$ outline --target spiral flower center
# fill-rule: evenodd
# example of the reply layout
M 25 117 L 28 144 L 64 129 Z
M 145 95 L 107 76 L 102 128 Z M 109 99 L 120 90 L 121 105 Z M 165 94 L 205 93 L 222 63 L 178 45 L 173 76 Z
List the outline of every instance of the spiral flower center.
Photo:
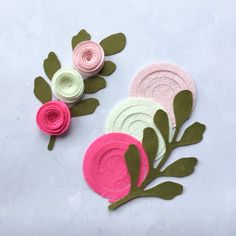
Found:
M 86 51 L 83 57 L 83 59 L 84 59 L 88 62 L 90 62 L 92 60 L 93 56 L 92 52 L 91 51 L 87 51 L 87 53 Z

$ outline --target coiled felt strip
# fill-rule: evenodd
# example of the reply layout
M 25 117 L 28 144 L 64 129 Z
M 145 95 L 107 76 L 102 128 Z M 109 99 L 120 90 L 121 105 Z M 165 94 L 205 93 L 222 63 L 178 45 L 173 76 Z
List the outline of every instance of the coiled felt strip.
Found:
M 80 98 L 83 94 L 84 90 L 84 82 L 82 76 L 73 68 L 61 68 L 53 75 L 51 86 L 53 93 L 58 99 L 67 103 L 73 103 L 80 99 Z
M 124 155 L 128 149 L 130 144 L 135 144 L 139 152 L 140 164 L 140 169 L 138 181 L 138 186 L 140 186 L 143 181 L 148 174 L 149 168 L 148 159 L 144 150 L 141 143 L 133 137 L 126 134 L 120 133 L 110 133 L 99 137 L 90 145 L 85 154 L 83 164 L 83 170 L 84 176 L 89 186 L 96 192 L 103 197 L 108 198 L 111 203 L 125 196 L 129 193 L 131 181 L 127 168 Z
M 98 43 L 88 40 L 80 43 L 76 46 L 73 52 L 73 60 L 75 68 L 82 74 L 86 76 L 90 76 L 98 74 L 98 73 L 102 68 L 104 64 L 104 53 L 103 49 Z
M 165 152 L 166 148 L 165 146 L 165 142 L 160 132 L 154 123 L 153 119 L 155 114 L 159 109 L 163 109 L 159 104 L 150 99 L 142 98 L 128 98 L 120 103 L 116 106 L 112 110 L 109 115 L 106 122 L 106 132 L 121 132 L 126 133 L 131 135 L 141 141 L 143 136 L 143 131 L 146 127 L 150 127 L 154 129 L 157 134 L 158 138 L 158 151 L 156 159 L 161 158 Z M 173 135 L 173 131 L 172 126 L 170 121 L 169 123 L 169 127 L 170 139 Z
M 51 101 L 42 105 L 38 111 L 36 117 L 36 121 L 38 126 L 41 131 L 49 135 L 59 135 L 64 133 L 68 130 L 70 123 L 70 112 L 66 104 L 62 102 L 58 101 Z
M 171 120 L 174 128 L 176 124 L 173 108 L 173 101 L 176 94 L 183 90 L 190 90 L 193 95 L 193 100 L 195 103 L 196 97 L 196 91 L 194 83 L 190 76 L 186 74 L 183 70 L 176 66 L 168 63 L 160 63 L 158 64 L 153 64 L 149 65 L 144 68 L 136 75 L 131 84 L 129 95 L 131 96 L 138 97 L 144 97 L 152 99 L 159 103 L 167 112 Z

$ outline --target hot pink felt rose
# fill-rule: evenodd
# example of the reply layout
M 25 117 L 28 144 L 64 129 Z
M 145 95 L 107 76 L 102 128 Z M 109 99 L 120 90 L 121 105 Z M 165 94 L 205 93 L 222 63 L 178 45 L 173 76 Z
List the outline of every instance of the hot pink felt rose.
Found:
M 51 101 L 42 105 L 38 111 L 36 117 L 36 121 L 38 126 L 40 130 L 49 135 L 59 135 L 64 133 L 68 130 L 70 123 L 70 112 L 66 104 L 62 102 L 58 101 Z
M 86 76 L 91 76 L 97 74 L 102 68 L 104 64 L 104 51 L 102 47 L 98 43 L 88 40 L 80 43 L 76 46 L 73 52 L 73 57 L 74 67 L 82 74 Z
M 126 164 L 124 156 L 130 145 L 135 144 L 139 152 L 140 158 L 140 169 L 138 181 L 138 186 L 140 186 L 149 172 L 149 164 L 147 156 L 141 143 L 136 139 L 129 135 L 122 133 L 110 133 L 102 136 L 97 139 L 91 144 L 86 152 L 84 159 L 83 166 L 84 177 L 91 188 L 96 192 L 104 197 L 109 199 L 110 202 L 114 202 L 125 196 L 129 193 L 130 189 L 131 181 L 129 173 Z

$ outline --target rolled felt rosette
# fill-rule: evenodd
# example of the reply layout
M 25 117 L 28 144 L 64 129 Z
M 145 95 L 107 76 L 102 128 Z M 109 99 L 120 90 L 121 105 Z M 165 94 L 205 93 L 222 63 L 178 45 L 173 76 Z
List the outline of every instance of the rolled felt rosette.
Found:
M 53 94 L 60 100 L 67 103 L 73 103 L 80 99 L 83 94 L 84 90 L 84 84 L 83 79 L 79 72 L 77 71 L 73 68 L 60 68 L 53 76 L 51 86 Z
M 73 53 L 73 57 L 74 67 L 83 75 L 87 76 L 87 77 L 95 75 L 101 70 L 104 64 L 104 51 L 102 47 L 97 43 L 90 40 L 88 40 L 80 43 L 75 47 Z
M 49 135 L 59 135 L 64 133 L 68 130 L 70 123 L 70 112 L 66 104 L 62 102 L 58 101 L 51 101 L 42 105 L 38 111 L 36 117 L 36 121 L 38 126 L 41 131 Z

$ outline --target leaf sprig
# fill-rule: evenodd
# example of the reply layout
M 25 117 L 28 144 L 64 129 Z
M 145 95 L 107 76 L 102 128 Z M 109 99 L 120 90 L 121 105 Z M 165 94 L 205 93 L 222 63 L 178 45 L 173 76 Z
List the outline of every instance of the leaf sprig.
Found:
M 106 87 L 106 79 L 102 76 L 109 76 L 116 70 L 116 66 L 114 62 L 110 61 L 105 61 L 103 67 L 97 76 L 93 76 L 84 80 L 85 89 L 84 94 L 93 94 L 97 92 Z M 100 43 L 103 49 L 106 56 L 112 55 L 117 53 L 123 50 L 126 44 L 126 36 L 122 33 L 118 33 L 109 36 L 103 39 Z M 94 98 L 86 98 L 81 100 L 74 104 L 70 107 L 71 117 L 78 117 L 88 115 L 94 113 L 96 109 L 100 104 L 98 99 Z M 34 85 L 34 93 L 36 98 L 42 103 L 48 102 L 52 100 L 52 93 L 50 85 L 42 76 L 38 76 L 40 77 L 35 78 Z M 57 56 L 54 52 L 50 52 L 45 60 L 44 59 L 43 65 L 44 71 L 48 79 L 51 81 L 54 74 L 61 68 L 61 64 Z M 71 42 L 72 50 L 81 42 L 91 39 L 91 35 L 84 29 L 83 29 L 73 36 Z M 52 150 L 56 140 L 56 136 L 51 136 L 49 142 L 48 146 L 48 150 Z
M 194 144 L 201 141 L 206 127 L 205 125 L 198 122 L 196 122 L 189 126 L 184 132 L 181 138 L 177 140 L 178 135 L 181 128 L 184 123 L 190 116 L 192 111 L 193 105 L 192 93 L 186 89 L 177 94 L 175 97 L 173 106 L 176 120 L 176 127 L 173 139 L 169 136 L 169 126 L 167 113 L 162 110 L 157 111 L 154 117 L 154 123 L 160 131 L 165 141 L 166 147 L 166 151 L 156 168 L 154 165 L 155 158 L 158 151 L 158 138 L 154 129 L 149 127 L 144 129 L 142 143 L 149 160 L 149 172 L 141 186 L 137 186 L 137 180 L 139 175 L 140 165 L 140 158 L 138 149 L 134 144 L 130 145 L 125 155 L 126 164 L 128 169 L 131 180 L 131 185 L 129 194 L 123 198 L 114 203 L 110 204 L 108 208 L 112 211 L 127 202 L 135 198 L 142 197 L 155 197 L 167 200 L 170 200 L 179 195 L 183 192 L 183 187 L 181 184 L 169 181 L 163 182 L 150 189 L 146 188 L 153 180 L 162 177 L 185 177 L 193 173 L 198 159 L 194 157 L 184 157 L 179 159 L 168 166 L 163 171 L 163 167 L 174 149 L 182 146 Z

